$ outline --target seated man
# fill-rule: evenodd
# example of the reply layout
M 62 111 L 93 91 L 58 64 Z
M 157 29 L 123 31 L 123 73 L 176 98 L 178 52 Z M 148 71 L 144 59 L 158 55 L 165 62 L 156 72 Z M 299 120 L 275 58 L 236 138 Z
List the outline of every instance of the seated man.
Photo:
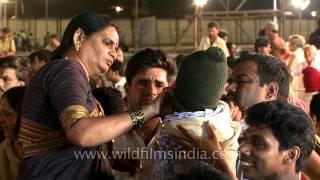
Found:
M 275 101 L 263 102 L 255 105 L 248 110 L 246 121 L 249 127 L 244 133 L 244 143 L 239 147 L 240 155 L 240 165 L 243 171 L 243 176 L 252 180 L 258 179 L 297 180 L 301 178 L 301 172 L 305 165 L 313 149 L 315 133 L 313 125 L 307 114 L 304 113 L 301 109 L 282 101 Z

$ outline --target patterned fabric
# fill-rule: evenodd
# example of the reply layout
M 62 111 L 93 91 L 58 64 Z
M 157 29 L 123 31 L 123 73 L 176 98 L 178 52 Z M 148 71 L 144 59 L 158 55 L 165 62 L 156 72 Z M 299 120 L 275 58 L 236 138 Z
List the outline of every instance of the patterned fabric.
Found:
M 154 179 L 158 180 L 168 179 L 171 175 L 176 174 L 182 171 L 185 171 L 189 164 L 199 163 L 199 160 L 193 159 L 181 159 L 180 153 L 181 147 L 176 144 L 174 140 L 172 140 L 168 134 L 174 135 L 178 138 L 181 136 L 174 127 L 177 123 L 189 130 L 192 130 L 196 135 L 204 137 L 207 136 L 203 124 L 204 122 L 209 121 L 209 123 L 213 128 L 218 139 L 223 149 L 229 153 L 235 154 L 231 156 L 228 162 L 234 165 L 234 171 L 235 171 L 237 155 L 237 150 L 239 146 L 237 140 L 240 134 L 240 123 L 231 120 L 230 112 L 227 104 L 221 101 L 219 101 L 218 107 L 214 110 L 207 109 L 204 111 L 191 112 L 175 113 L 172 115 L 165 117 L 164 122 L 165 125 L 163 130 L 160 135 L 160 143 L 159 150 L 161 153 L 161 157 L 157 156 L 155 164 L 154 173 Z

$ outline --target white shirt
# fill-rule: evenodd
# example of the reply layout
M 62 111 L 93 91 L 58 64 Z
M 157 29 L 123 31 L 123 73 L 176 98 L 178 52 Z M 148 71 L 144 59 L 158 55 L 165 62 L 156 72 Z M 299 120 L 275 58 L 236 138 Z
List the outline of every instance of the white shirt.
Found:
M 114 86 L 115 88 L 121 92 L 122 96 L 123 99 L 126 95 L 125 89 L 124 86 L 126 82 L 126 80 L 124 76 L 123 78 L 119 79 L 121 80 L 117 82 Z
M 211 44 L 210 45 L 210 40 L 208 36 L 204 36 L 206 37 L 202 37 L 201 42 L 200 40 L 199 50 L 206 50 L 210 47 L 217 47 L 221 49 L 222 49 L 226 56 L 227 57 L 231 56 L 230 55 L 226 45 L 226 42 L 222 39 L 220 37 L 216 37 L 218 38 Z

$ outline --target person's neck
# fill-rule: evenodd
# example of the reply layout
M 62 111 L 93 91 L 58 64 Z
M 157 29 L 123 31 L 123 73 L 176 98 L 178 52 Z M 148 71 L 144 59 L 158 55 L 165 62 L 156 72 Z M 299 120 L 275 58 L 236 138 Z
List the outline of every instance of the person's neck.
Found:
M 265 177 L 258 180 L 300 180 L 300 173 L 296 173 L 294 169 L 292 171 L 290 170 L 285 170 L 282 172 L 278 174 L 275 174 L 271 176 Z
M 78 53 L 73 51 L 74 50 L 71 50 L 64 54 L 64 59 L 75 61 L 79 63 L 85 72 L 86 76 L 89 82 L 90 77 L 88 69 L 84 63 L 82 59 Z

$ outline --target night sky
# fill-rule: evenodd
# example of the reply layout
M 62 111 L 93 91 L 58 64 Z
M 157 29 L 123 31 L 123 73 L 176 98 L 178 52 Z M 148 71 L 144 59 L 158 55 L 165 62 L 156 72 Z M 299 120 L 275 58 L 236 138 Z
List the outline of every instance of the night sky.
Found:
M 93 11 L 102 14 L 107 14 L 115 17 L 126 18 L 133 17 L 134 4 L 134 0 L 48 0 L 49 8 L 49 17 L 71 17 L 83 11 Z M 165 18 L 180 18 L 193 13 L 193 6 L 192 4 L 193 0 L 139 0 L 140 9 L 139 10 L 139 16 L 155 16 Z M 21 0 L 24 4 L 24 15 L 21 14 L 20 7 L 18 17 L 45 17 L 45 0 Z M 251 9 L 272 9 L 273 0 L 247 0 L 242 9 L 242 10 Z M 204 10 L 209 11 L 220 11 L 224 10 L 218 0 L 209 0 Z M 308 12 L 320 9 L 320 0 L 311 0 L 311 5 L 304 11 Z M 230 4 L 230 10 L 235 9 L 241 0 L 229 0 Z M 125 9 L 120 14 L 116 14 L 112 7 L 112 6 L 119 5 Z M 14 10 L 14 5 L 10 4 L 8 6 L 8 18 L 14 15 L 13 8 Z M 228 0 L 221 0 L 225 2 Z

